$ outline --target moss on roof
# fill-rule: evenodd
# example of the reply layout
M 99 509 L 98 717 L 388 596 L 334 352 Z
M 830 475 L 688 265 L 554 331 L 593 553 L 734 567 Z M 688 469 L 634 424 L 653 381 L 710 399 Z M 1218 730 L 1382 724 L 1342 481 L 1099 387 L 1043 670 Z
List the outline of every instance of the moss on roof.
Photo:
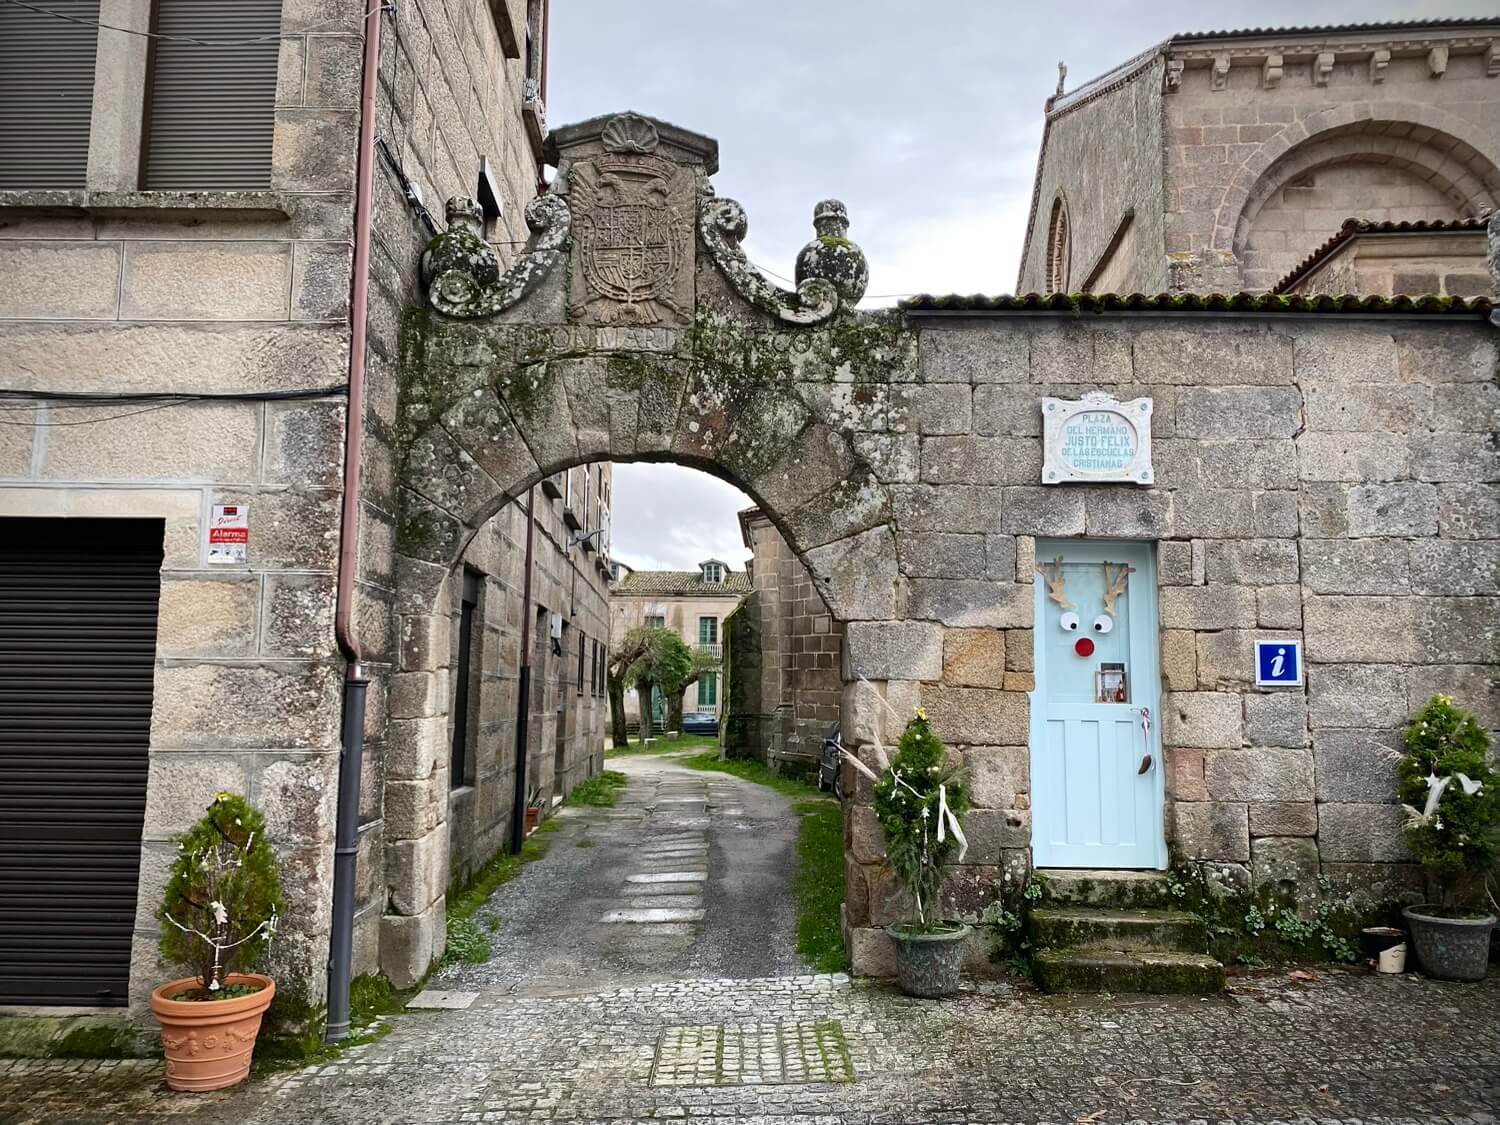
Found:
M 629 573 L 612 587 L 612 592 L 625 595 L 684 596 L 740 596 L 751 592 L 751 580 L 747 573 L 730 571 L 726 570 L 723 581 L 719 583 L 704 582 L 701 571 L 662 571 L 642 570 Z
M 1500 22 L 1500 16 L 1482 17 L 1440 17 L 1391 21 L 1360 22 L 1306 26 L 1241 28 L 1181 33 L 1172 36 L 1171 43 L 1242 38 L 1257 38 L 1275 36 L 1310 36 L 1336 34 L 1418 30 L 1422 29 L 1445 30 L 1493 26 Z
M 993 295 L 918 295 L 900 302 L 900 308 L 909 313 L 976 312 L 1244 312 L 1251 313 L 1439 315 L 1487 316 L 1496 304 L 1486 297 L 1467 298 L 1440 296 L 1356 296 L 1253 294 L 1244 292 L 1235 294 L 1055 294 Z
M 1282 293 L 1316 267 L 1343 243 L 1359 235 L 1415 235 L 1435 233 L 1483 233 L 1488 223 L 1487 217 L 1467 217 L 1453 220 L 1371 220 L 1355 218 L 1346 219 L 1338 231 L 1318 247 L 1272 287 L 1271 293 Z

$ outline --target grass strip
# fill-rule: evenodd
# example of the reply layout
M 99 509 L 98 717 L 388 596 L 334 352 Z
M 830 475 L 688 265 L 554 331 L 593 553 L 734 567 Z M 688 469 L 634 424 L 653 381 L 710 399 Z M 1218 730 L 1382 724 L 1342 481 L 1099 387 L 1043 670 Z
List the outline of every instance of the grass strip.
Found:
M 489 934 L 480 925 L 474 916 L 497 889 L 515 877 L 524 865 L 541 858 L 546 854 L 547 846 L 536 836 L 557 831 L 557 823 L 549 820 L 541 825 L 533 836 L 525 840 L 520 854 L 502 853 L 491 859 L 460 891 L 450 891 L 447 900 L 447 942 L 441 965 L 459 962 L 479 964 L 486 962 L 493 952 Z
M 683 735 L 673 738 L 656 738 L 648 745 L 635 741 L 620 749 L 611 748 L 606 751 L 606 758 L 639 755 L 652 755 L 674 753 L 713 751 L 717 754 L 718 742 L 716 736 L 700 735 Z
M 390 1022 L 383 1022 L 382 1017 L 398 1014 L 404 1010 L 404 1002 L 414 991 L 399 992 L 382 974 L 363 974 L 350 981 L 350 1034 L 345 1040 L 331 1044 L 324 1042 L 324 1023 L 322 1018 L 310 1019 L 300 1034 L 274 1031 L 263 1032 L 256 1044 L 252 1065 L 254 1073 L 259 1076 L 329 1061 L 350 1048 L 365 1045 L 381 1038 L 391 1030 Z
M 790 797 L 815 798 L 823 795 L 813 784 L 805 780 L 774 774 L 761 762 L 750 759 L 719 759 L 717 749 L 680 759 L 677 764 L 698 770 L 727 773 L 747 781 L 762 785 Z
M 845 883 L 842 814 L 838 803 L 825 799 L 798 802 L 794 809 L 801 816 L 793 888 L 797 911 L 797 949 L 816 972 L 840 972 L 847 968 L 841 921 L 841 910 L 845 896 Z
M 626 775 L 618 771 L 606 770 L 576 786 L 566 799 L 565 804 L 571 806 L 613 807 L 617 802 L 628 781 Z

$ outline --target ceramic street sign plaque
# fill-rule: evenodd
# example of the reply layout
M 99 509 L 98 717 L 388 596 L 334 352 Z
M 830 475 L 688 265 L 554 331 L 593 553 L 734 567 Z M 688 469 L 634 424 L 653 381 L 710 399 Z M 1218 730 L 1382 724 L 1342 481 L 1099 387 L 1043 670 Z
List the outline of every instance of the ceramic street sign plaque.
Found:
M 1152 399 L 1142 397 L 1122 403 L 1104 392 L 1087 392 L 1080 401 L 1043 398 L 1045 456 L 1041 483 L 1054 484 L 1069 482 L 1124 482 L 1149 485 L 1153 481 L 1150 441 Z

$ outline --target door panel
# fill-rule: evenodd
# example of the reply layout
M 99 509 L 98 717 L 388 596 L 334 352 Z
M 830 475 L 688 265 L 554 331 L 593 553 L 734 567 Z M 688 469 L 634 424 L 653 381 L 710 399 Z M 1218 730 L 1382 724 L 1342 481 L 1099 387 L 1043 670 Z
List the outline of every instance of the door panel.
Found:
M 1162 819 L 1163 786 L 1158 736 L 1159 687 L 1154 559 L 1149 545 L 1098 541 L 1038 542 L 1037 547 L 1035 662 L 1037 686 L 1032 694 L 1033 859 L 1038 867 L 1159 868 L 1165 865 Z M 1138 772 L 1148 752 L 1151 765 L 1144 774 Z M 1142 707 L 1150 712 L 1149 730 L 1142 722 Z

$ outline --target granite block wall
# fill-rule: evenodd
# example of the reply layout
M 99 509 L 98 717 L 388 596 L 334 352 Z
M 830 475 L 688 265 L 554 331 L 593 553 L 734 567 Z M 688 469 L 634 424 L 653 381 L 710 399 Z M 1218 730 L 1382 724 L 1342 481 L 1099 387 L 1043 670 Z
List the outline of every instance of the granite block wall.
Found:
M 150 391 L 214 396 L 328 390 L 298 401 L 188 401 L 143 414 L 105 404 L 69 411 L 65 428 L 57 406 L 37 405 L 30 426 L 0 432 L 0 516 L 160 517 L 167 525 L 145 832 L 131 986 L 132 1014 L 144 1019 L 147 993 L 160 980 L 154 916 L 170 858 L 169 835 L 193 821 L 218 789 L 242 790 L 266 810 L 286 872 L 290 907 L 273 966 L 294 1009 L 321 1003 L 326 972 L 342 666 L 332 628 L 341 482 L 362 30 L 360 6 L 285 0 L 276 84 L 274 140 L 264 191 L 138 192 L 140 130 L 127 113 L 95 112 L 87 190 L 6 193 L 0 201 L 0 271 L 10 282 L 0 300 L 0 387 L 103 395 Z M 502 46 L 526 22 L 525 2 L 415 0 L 384 25 L 377 128 L 394 158 L 377 169 L 368 358 L 367 444 L 356 626 L 372 673 L 361 811 L 356 972 L 380 968 L 380 919 L 392 894 L 410 908 L 429 907 L 448 884 L 445 824 L 440 847 L 428 821 L 446 819 L 413 798 L 386 808 L 386 780 L 427 778 L 446 758 L 445 679 L 395 676 L 405 655 L 448 640 L 435 591 L 416 620 L 396 615 L 394 564 L 398 333 L 401 311 L 415 299 L 419 252 L 432 233 L 402 198 L 394 168 L 405 170 L 429 201 L 477 191 L 481 156 L 489 158 L 505 209 L 490 233 L 507 259 L 526 232 L 520 211 L 535 192 L 540 156 L 522 122 L 524 61 Z M 248 563 L 230 568 L 205 562 L 206 520 L 215 503 L 244 503 L 251 513 Z M 100 51 L 100 90 L 139 109 L 146 38 Z M 429 953 L 440 940 L 441 922 L 421 930 Z M 149 20 L 149 5 L 129 5 L 123 16 Z M 388 810 L 401 822 L 400 836 L 387 831 Z

